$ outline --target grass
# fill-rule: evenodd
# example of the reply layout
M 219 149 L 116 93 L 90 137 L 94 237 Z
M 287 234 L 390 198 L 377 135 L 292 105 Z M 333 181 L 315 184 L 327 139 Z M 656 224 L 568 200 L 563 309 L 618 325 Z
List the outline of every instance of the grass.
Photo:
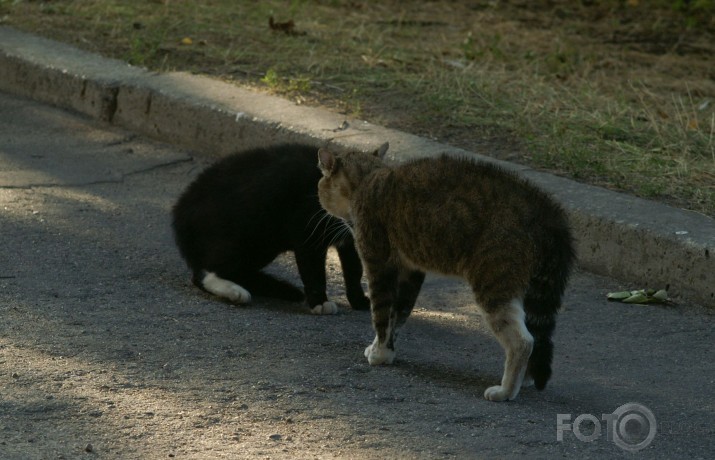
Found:
M 715 216 L 715 51 L 715 0 L 639 2 L 635 0 L 500 2 L 434 2 L 288 1 L 241 2 L 222 0 L 195 2 L 172 1 L 66 0 L 41 1 L 0 0 L 1 22 L 160 71 L 189 70 L 284 95 L 300 103 L 319 104 L 379 123 L 589 182 Z M 278 22 L 295 21 L 291 35 L 268 28 L 268 17 Z

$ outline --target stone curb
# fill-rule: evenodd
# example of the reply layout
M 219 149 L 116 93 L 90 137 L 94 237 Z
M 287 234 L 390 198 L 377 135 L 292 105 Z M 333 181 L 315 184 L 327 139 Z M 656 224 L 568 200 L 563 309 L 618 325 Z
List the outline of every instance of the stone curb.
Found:
M 224 155 L 239 149 L 286 141 L 301 141 L 321 145 L 329 143 L 338 148 L 369 150 L 386 141 L 390 142 L 389 160 L 397 161 L 443 153 L 473 156 L 515 170 L 554 195 L 568 211 L 576 238 L 580 266 L 586 270 L 628 281 L 633 288 L 651 287 L 659 289 L 668 286 L 671 295 L 690 299 L 709 307 L 715 307 L 715 220 L 699 214 L 576 182 L 521 166 L 495 160 L 405 133 L 345 117 L 324 109 L 301 106 L 277 97 L 251 91 L 209 78 L 182 73 L 158 74 L 79 50 L 70 46 L 20 32 L 8 27 L 0 27 L 0 90 L 66 108 L 168 142 L 206 154 Z

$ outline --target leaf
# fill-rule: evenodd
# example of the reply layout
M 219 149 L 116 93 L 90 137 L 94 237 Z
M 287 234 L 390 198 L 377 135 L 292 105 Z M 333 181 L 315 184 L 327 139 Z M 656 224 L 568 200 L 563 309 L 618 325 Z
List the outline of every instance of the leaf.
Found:
M 189 37 L 185 37 L 181 39 L 180 44 L 183 45 L 191 45 L 193 44 L 193 40 Z
M 623 303 L 647 303 L 649 302 L 649 298 L 646 294 L 642 293 L 638 293 L 636 294 L 631 296 L 627 298 L 622 300 Z
M 607 299 L 610 300 L 622 300 L 632 296 L 631 292 L 629 291 L 621 291 L 619 292 L 612 292 L 607 294 Z
M 654 293 L 652 297 L 662 302 L 665 302 L 669 300 L 668 295 L 666 290 L 662 289 Z
M 619 301 L 624 303 L 635 304 L 660 303 L 668 303 L 670 300 L 665 289 L 657 290 L 652 289 L 647 289 L 612 292 L 607 294 L 607 299 L 611 301 Z

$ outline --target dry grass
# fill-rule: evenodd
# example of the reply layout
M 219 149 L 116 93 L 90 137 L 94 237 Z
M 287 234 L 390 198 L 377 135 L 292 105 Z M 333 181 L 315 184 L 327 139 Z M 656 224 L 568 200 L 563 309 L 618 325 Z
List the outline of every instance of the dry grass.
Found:
M 498 156 L 544 168 L 584 181 L 614 188 L 715 216 L 715 8 L 713 0 L 690 1 L 690 10 L 673 10 L 678 2 L 598 1 L 486 1 L 458 2 L 443 0 L 428 2 L 292 1 L 239 2 L 224 0 L 197 2 L 172 1 L 64 0 L 47 1 L 0 0 L 2 22 L 157 70 L 189 70 L 268 89 L 303 103 L 326 105 L 377 122 Z M 278 22 L 294 20 L 291 35 L 267 27 L 270 15 Z

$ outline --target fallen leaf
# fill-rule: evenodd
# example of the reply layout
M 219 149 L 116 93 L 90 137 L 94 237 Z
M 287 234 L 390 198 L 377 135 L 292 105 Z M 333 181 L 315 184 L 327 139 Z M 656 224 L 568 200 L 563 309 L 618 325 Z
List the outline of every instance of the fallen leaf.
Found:
M 664 302 L 669 300 L 667 293 L 667 291 L 663 289 L 656 291 L 652 296 L 652 297 L 660 301 Z
M 637 304 L 658 303 L 668 303 L 670 300 L 665 289 L 662 289 L 657 291 L 653 289 L 643 289 L 639 290 L 623 291 L 607 293 L 607 299 L 613 301 L 619 301 L 625 303 Z
M 189 37 L 185 37 L 181 39 L 180 44 L 183 45 L 191 45 L 193 44 L 193 40 Z
M 643 293 L 638 293 L 622 300 L 623 303 L 648 303 L 649 301 L 649 297 Z
M 622 291 L 618 292 L 612 292 L 607 294 L 607 299 L 612 300 L 622 300 L 627 298 L 631 296 L 632 295 L 630 291 Z

